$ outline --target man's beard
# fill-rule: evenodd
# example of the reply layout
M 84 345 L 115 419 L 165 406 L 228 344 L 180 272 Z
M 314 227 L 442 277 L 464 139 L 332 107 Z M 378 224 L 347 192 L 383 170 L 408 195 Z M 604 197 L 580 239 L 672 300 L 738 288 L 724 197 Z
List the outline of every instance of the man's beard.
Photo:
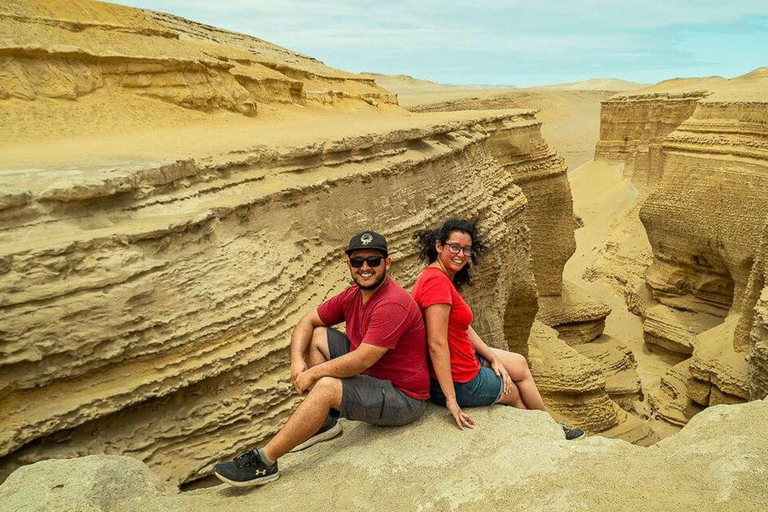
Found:
M 386 269 L 381 277 L 377 281 L 370 285 L 360 285 L 354 277 L 353 280 L 354 284 L 358 286 L 362 290 L 367 290 L 365 291 L 376 289 L 385 280 L 387 276 Z

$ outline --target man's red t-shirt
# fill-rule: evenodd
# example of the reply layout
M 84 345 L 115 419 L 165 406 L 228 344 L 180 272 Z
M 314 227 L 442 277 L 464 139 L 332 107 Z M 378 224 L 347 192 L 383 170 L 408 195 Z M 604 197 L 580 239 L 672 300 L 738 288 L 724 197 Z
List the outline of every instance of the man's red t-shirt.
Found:
M 472 311 L 457 290 L 453 283 L 443 271 L 436 267 L 426 267 L 421 273 L 414 286 L 412 295 L 422 312 L 431 305 L 438 304 L 447 304 L 451 306 L 448 323 L 447 339 L 449 348 L 452 378 L 454 382 L 463 383 L 470 381 L 477 375 L 480 369 L 480 363 L 476 357 L 475 351 L 467 332 L 473 319 Z M 433 369 L 430 364 L 430 373 L 433 379 L 437 379 Z
M 319 317 L 325 325 L 330 326 L 346 321 L 346 334 L 350 341 L 350 351 L 357 349 L 361 343 L 365 343 L 389 349 L 378 361 L 362 373 L 376 378 L 391 381 L 394 386 L 410 397 L 421 400 L 429 399 L 429 376 L 427 362 L 426 333 L 421 312 L 411 296 L 399 285 L 388 277 L 381 286 L 365 304 L 362 303 L 362 290 L 357 286 L 352 286 L 319 306 L 317 310 Z

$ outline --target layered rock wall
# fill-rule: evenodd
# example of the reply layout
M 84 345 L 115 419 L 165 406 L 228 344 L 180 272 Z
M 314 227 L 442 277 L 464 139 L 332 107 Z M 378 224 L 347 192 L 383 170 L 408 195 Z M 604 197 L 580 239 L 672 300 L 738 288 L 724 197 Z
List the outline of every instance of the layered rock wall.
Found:
M 169 166 L 125 170 L 122 188 L 83 178 L 57 184 L 57 194 L 30 193 L 26 203 L 1 211 L 7 221 L 2 237 L 0 376 L 0 405 L 4 411 L 0 448 L 5 472 L 19 464 L 48 457 L 93 453 L 132 453 L 179 482 L 207 473 L 213 460 L 272 435 L 296 404 L 287 374 L 289 333 L 299 316 L 345 286 L 348 278 L 340 256 L 351 232 L 374 226 L 390 239 L 396 279 L 408 287 L 421 269 L 410 235 L 449 216 L 480 216 L 492 250 L 475 274 L 476 285 L 468 292 L 481 334 L 492 344 L 527 353 L 528 334 L 537 309 L 525 213 L 526 198 L 512 180 L 509 165 L 499 165 L 486 144 L 493 135 L 523 144 L 534 134 L 532 112 L 474 115 L 464 121 L 410 125 L 403 130 L 285 151 L 276 159 L 239 152 L 211 163 L 192 161 L 177 164 L 185 170 L 175 175 Z M 539 154 L 526 161 L 559 164 L 539 143 Z M 167 181 L 154 189 L 152 178 L 161 174 Z
M 662 159 L 661 145 L 665 137 L 676 129 L 680 124 L 691 116 L 699 99 L 703 98 L 703 91 L 679 94 L 660 93 L 617 95 L 603 102 L 601 106 L 601 116 L 600 137 L 595 150 L 595 160 L 617 160 L 625 162 L 625 175 L 631 176 L 636 186 L 652 186 L 659 182 Z
M 158 99 L 187 108 L 209 111 L 226 110 L 250 116 L 257 115 L 257 103 L 302 103 L 307 101 L 334 102 L 350 99 L 370 104 L 397 103 L 396 96 L 377 86 L 374 80 L 330 68 L 316 60 L 249 36 L 227 32 L 172 16 L 118 6 L 101 6 L 87 0 L 76 0 L 63 9 L 54 2 L 13 2 L 0 10 L 0 100 L 17 99 L 31 101 L 40 98 L 77 99 L 92 93 L 106 90 Z
M 760 398 L 765 377 L 760 354 L 760 298 L 763 288 L 760 245 L 768 209 L 768 100 L 765 95 L 768 73 L 764 68 L 731 80 L 713 79 L 666 84 L 667 91 L 658 90 L 613 98 L 603 104 L 604 127 L 595 157 L 623 159 L 634 168 L 632 180 L 646 191 L 640 215 L 653 251 L 653 262 L 645 272 L 645 282 L 653 296 L 644 309 L 646 342 L 673 352 L 692 355 L 691 359 L 672 369 L 653 399 L 661 414 L 676 423 L 683 423 L 702 406 Z
M 531 127 L 532 136 L 527 139 L 520 138 L 513 140 L 497 136 L 488 141 L 491 153 L 509 172 L 516 185 L 520 186 L 528 200 L 528 217 L 529 221 L 533 268 L 539 295 L 544 296 L 560 295 L 563 287 L 562 271 L 566 262 L 574 252 L 576 247 L 575 243 L 573 217 L 573 203 L 563 158 L 550 152 L 548 146 L 534 133 L 540 130 L 540 126 Z

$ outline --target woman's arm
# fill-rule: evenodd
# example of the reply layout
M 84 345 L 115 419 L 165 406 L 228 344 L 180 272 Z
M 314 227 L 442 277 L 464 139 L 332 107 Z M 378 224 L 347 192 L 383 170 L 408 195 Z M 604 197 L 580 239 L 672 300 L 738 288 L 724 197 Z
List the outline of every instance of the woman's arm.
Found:
M 432 364 L 440 386 L 446 398 L 446 406 L 453 416 L 460 430 L 465 426 L 473 429 L 474 423 L 469 416 L 462 412 L 457 402 L 451 372 L 450 353 L 447 339 L 448 321 L 451 306 L 447 304 L 434 304 L 425 309 L 425 319 L 427 334 L 427 340 Z
M 503 394 L 510 393 L 513 382 L 506 369 L 499 359 L 494 349 L 487 346 L 471 326 L 467 329 L 467 333 L 477 353 L 487 361 L 490 367 L 496 374 L 498 376 L 502 378 L 504 385 Z
M 496 355 L 491 348 L 486 345 L 470 325 L 467 331 L 468 336 L 474 347 L 476 352 L 482 357 L 490 363 L 491 363 L 496 359 Z

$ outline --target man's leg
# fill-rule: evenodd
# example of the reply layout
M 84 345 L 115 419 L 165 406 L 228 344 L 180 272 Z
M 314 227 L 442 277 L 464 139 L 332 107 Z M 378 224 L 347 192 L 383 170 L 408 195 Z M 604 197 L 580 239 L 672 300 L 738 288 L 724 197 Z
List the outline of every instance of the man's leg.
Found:
M 321 364 L 331 359 L 328 344 L 328 327 L 316 327 L 313 331 L 311 342 L 307 352 L 305 360 L 309 369 L 319 364 Z
M 342 383 L 340 379 L 328 377 L 322 377 L 315 385 L 301 404 L 283 427 L 263 449 L 266 456 L 274 461 L 315 434 L 325 421 L 331 408 L 340 410 L 342 401 Z
M 342 385 L 339 379 L 323 377 L 316 384 L 286 424 L 262 450 L 250 450 L 239 455 L 232 461 L 217 464 L 214 468 L 214 472 L 219 479 L 233 486 L 246 487 L 266 484 L 279 478 L 277 459 L 313 435 L 326 419 L 331 408 L 340 408 L 342 399 Z

